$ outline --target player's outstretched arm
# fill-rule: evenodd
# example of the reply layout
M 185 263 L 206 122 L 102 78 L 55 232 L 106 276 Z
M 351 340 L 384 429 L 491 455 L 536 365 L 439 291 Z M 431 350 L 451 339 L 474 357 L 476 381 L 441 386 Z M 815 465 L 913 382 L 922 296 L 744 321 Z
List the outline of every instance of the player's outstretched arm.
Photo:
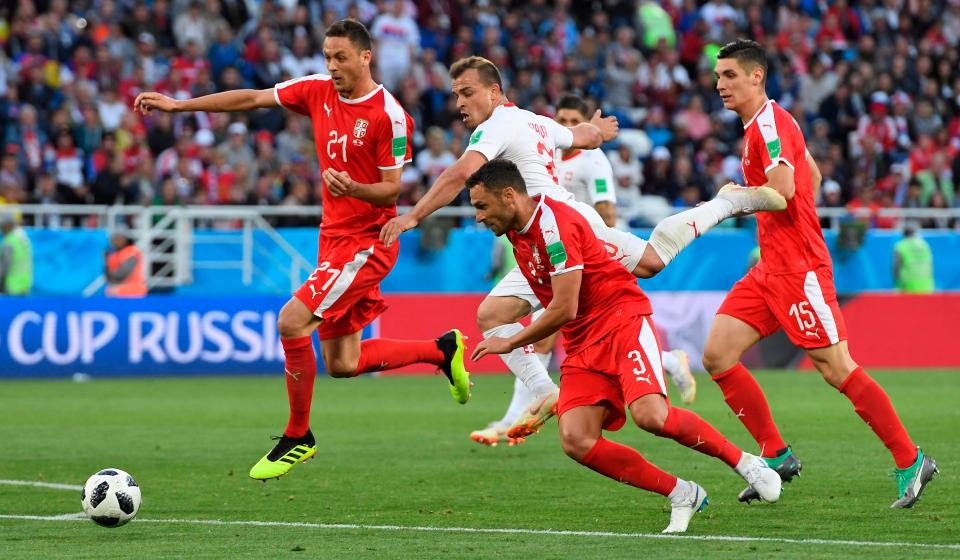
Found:
M 380 239 L 387 247 L 395 242 L 401 233 L 417 226 L 419 221 L 453 201 L 463 188 L 467 178 L 487 162 L 486 157 L 476 151 L 471 150 L 466 152 L 453 164 L 445 170 L 441 174 L 427 192 L 409 213 L 391 219 L 381 230 Z
M 551 282 L 553 298 L 541 316 L 511 338 L 490 337 L 480 342 L 474 350 L 472 360 L 478 360 L 488 354 L 506 354 L 516 348 L 528 345 L 541 340 L 555 333 L 566 323 L 576 318 L 578 310 L 580 288 L 582 279 L 582 269 L 568 271 L 552 277 Z
M 246 89 L 226 91 L 189 99 L 178 100 L 157 92 L 143 92 L 138 95 L 134 103 L 134 110 L 142 115 L 148 115 L 154 110 L 166 112 L 189 112 L 193 111 L 214 112 L 241 112 L 261 108 L 277 107 L 277 101 L 274 95 L 274 88 L 260 90 Z

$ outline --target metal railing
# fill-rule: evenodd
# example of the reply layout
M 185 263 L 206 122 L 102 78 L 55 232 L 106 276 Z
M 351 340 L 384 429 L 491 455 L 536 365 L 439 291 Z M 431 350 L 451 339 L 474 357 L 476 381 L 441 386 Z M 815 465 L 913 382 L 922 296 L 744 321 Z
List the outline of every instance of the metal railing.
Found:
M 255 281 L 280 291 L 293 290 L 300 284 L 303 274 L 314 271 L 314 264 L 308 261 L 274 229 L 285 218 L 300 218 L 300 223 L 319 223 L 322 209 L 318 206 L 151 206 L 51 205 L 31 204 L 0 208 L 0 213 L 14 211 L 20 215 L 24 225 L 56 229 L 79 227 L 102 228 L 111 233 L 122 233 L 134 241 L 141 250 L 149 288 L 171 288 L 192 283 L 195 269 L 235 269 L 240 271 L 242 284 L 249 286 Z M 845 208 L 817 208 L 818 214 L 828 229 L 837 229 L 846 220 L 879 218 L 889 220 L 894 227 L 901 227 L 909 220 L 916 220 L 927 226 L 943 229 L 960 227 L 960 209 L 910 209 L 894 208 L 849 210 Z M 215 244 L 240 244 L 239 258 L 197 259 L 195 249 L 196 245 Z M 470 206 L 441 208 L 435 216 L 454 217 L 472 221 L 475 212 Z M 268 274 L 272 270 L 288 270 L 289 287 L 281 286 Z M 106 282 L 102 275 L 85 288 L 84 295 L 96 294 Z M 239 236 L 216 235 L 220 231 L 240 232 Z M 400 214 L 409 211 L 411 207 L 399 207 Z M 677 213 L 683 209 L 669 209 Z
M 244 216 L 256 214 L 269 224 L 269 220 L 285 218 L 313 218 L 319 226 L 322 208 L 317 206 L 147 206 L 58 205 L 27 204 L 7 207 L 12 211 L 22 215 L 25 225 L 51 228 L 76 227 L 104 228 L 110 231 L 130 231 L 131 224 L 141 224 L 144 218 L 148 220 L 157 219 L 172 213 L 179 215 L 183 211 L 210 229 L 240 229 L 243 223 L 230 220 L 242 220 Z M 951 227 L 950 222 L 960 220 L 960 208 L 882 208 L 874 212 L 869 209 L 850 210 L 843 207 L 833 208 L 817 207 L 818 216 L 829 221 L 828 229 L 836 229 L 842 220 L 853 218 L 866 219 L 872 216 L 892 219 L 899 223 L 905 220 L 916 220 L 930 222 L 940 229 Z M 473 208 L 466 206 L 452 206 L 439 209 L 434 215 L 440 217 L 455 217 L 473 219 L 475 214 Z M 400 214 L 409 212 L 413 207 L 403 206 L 397 208 Z M 0 206 L 0 213 L 8 211 L 6 207 Z M 677 207 L 676 212 L 684 210 Z

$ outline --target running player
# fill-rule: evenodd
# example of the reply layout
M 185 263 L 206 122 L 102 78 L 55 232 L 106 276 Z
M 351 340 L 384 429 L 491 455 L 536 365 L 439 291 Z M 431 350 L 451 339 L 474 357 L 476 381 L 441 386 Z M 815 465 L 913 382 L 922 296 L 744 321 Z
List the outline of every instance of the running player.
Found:
M 765 210 L 779 210 L 785 207 L 784 198 L 771 189 L 748 189 L 727 184 L 717 198 L 663 220 L 651 235 L 650 244 L 632 234 L 607 227 L 592 207 L 575 201 L 569 192 L 560 187 L 555 164 L 555 151 L 566 148 L 595 149 L 618 134 L 618 125 L 613 117 L 602 118 L 598 110 L 588 122 L 568 129 L 549 119 L 518 108 L 503 96 L 500 73 L 495 65 L 482 57 L 473 56 L 458 61 L 451 67 L 452 91 L 464 123 L 474 131 L 463 155 L 442 173 L 410 213 L 390 220 L 381 231 L 381 239 L 389 246 L 403 232 L 415 227 L 425 217 L 454 200 L 468 177 L 485 163 L 497 157 L 508 159 L 518 166 L 530 191 L 568 203 L 586 217 L 613 257 L 636 276 L 646 278 L 654 275 L 692 241 L 721 221 L 733 215 Z M 518 321 L 540 305 L 519 269 L 514 269 L 502 279 L 478 308 L 478 324 L 485 337 L 511 337 L 523 328 Z M 558 389 L 535 354 L 518 348 L 501 357 L 512 371 L 537 398 L 531 414 L 524 414 L 510 431 L 512 438 L 530 434 L 529 425 L 548 417 L 556 400 Z
M 585 150 L 570 148 L 561 150 L 556 163 L 559 184 L 573 195 L 576 201 L 594 207 L 607 227 L 616 228 L 616 199 L 611 164 L 601 149 Z M 512 444 L 523 440 L 508 437 L 507 432 L 521 417 L 536 398 L 518 376 L 515 380 L 513 394 L 507 409 L 502 418 L 489 423 L 485 428 L 471 432 L 470 437 L 473 441 L 486 445 L 494 446 L 505 439 Z M 664 371 L 674 383 L 680 392 L 682 403 L 689 404 L 695 400 L 696 390 L 696 381 L 690 370 L 688 357 L 681 349 L 662 353 L 662 363 Z M 567 128 L 573 128 L 588 121 L 589 112 L 586 104 L 578 95 L 566 94 L 557 102 L 555 122 Z M 533 344 L 532 349 L 547 369 L 559 332 Z M 532 315 L 535 320 L 543 311 L 542 307 Z
M 361 331 L 387 308 L 378 286 L 397 260 L 398 246 L 387 247 L 379 241 L 380 227 L 396 214 L 395 200 L 398 196 L 402 166 L 409 161 L 412 120 L 388 91 L 373 81 L 370 70 L 371 38 L 363 24 L 347 18 L 328 27 L 322 49 L 330 75 L 316 74 L 284 82 L 266 90 L 237 90 L 177 101 L 155 92 L 140 93 L 134 107 L 145 115 L 152 110 L 226 112 L 281 106 L 311 119 L 325 187 L 317 269 L 279 312 L 278 327 L 285 355 L 285 370 L 290 409 L 288 425 L 274 448 L 250 469 L 250 477 L 263 480 L 281 477 L 297 464 L 316 455 L 317 445 L 308 423 L 316 371 L 312 334 L 318 330 L 323 358 L 331 377 L 355 377 L 361 373 L 396 368 L 419 361 L 434 364 L 444 371 L 454 398 L 464 404 L 469 398 L 469 375 L 463 364 L 464 344 L 459 330 L 450 331 L 435 340 L 404 341 L 381 339 L 361 341 Z
M 625 407 L 638 427 L 724 461 L 747 481 L 766 501 L 777 501 L 782 486 L 779 476 L 760 458 L 741 451 L 694 412 L 670 406 L 660 360 L 661 353 L 653 325 L 649 301 L 629 271 L 613 261 L 585 218 L 569 205 L 542 194 L 530 198 L 518 168 L 509 161 L 494 158 L 466 180 L 477 219 L 499 235 L 508 235 L 523 274 L 546 310 L 541 317 L 509 338 L 490 337 L 479 343 L 473 354 L 474 360 L 493 353 L 504 354 L 561 330 L 567 357 L 561 366 L 561 383 L 558 410 L 561 439 L 564 451 L 577 462 L 610 478 L 669 497 L 672 506 L 671 521 L 663 533 L 685 532 L 692 515 L 707 503 L 707 492 L 696 483 L 681 480 L 649 463 L 635 450 L 603 438 L 602 429 L 616 431 L 626 423 Z
M 820 180 L 816 165 L 808 153 L 800 127 L 788 112 L 767 97 L 765 91 L 768 63 L 764 49 L 754 41 L 738 40 L 720 49 L 716 67 L 717 89 L 726 108 L 737 112 L 744 124 L 743 172 L 748 186 L 767 186 L 777 190 L 789 201 L 786 212 L 758 215 L 758 235 L 762 258 L 733 288 L 719 308 L 707 340 L 703 363 L 723 392 L 726 401 L 760 446 L 761 454 L 786 482 L 800 474 L 801 464 L 781 436 L 773 420 L 764 393 L 739 358 L 755 343 L 782 327 L 792 342 L 804 349 L 825 380 L 850 400 L 856 412 L 893 454 L 899 496 L 892 508 L 912 508 L 926 485 L 938 471 L 935 461 L 914 445 L 884 390 L 852 359 L 847 346 L 847 334 L 835 293 L 831 258 L 824 241 L 815 210 L 814 191 Z M 757 495 L 748 488 L 741 493 L 740 500 L 748 502 Z

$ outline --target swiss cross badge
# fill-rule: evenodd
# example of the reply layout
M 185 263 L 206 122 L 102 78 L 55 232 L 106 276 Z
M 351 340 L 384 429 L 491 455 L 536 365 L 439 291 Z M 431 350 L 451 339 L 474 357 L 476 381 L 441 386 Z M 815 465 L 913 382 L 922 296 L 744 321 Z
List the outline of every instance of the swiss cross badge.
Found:
M 364 119 L 357 119 L 353 132 L 354 138 L 361 138 L 365 136 L 368 125 L 368 121 Z

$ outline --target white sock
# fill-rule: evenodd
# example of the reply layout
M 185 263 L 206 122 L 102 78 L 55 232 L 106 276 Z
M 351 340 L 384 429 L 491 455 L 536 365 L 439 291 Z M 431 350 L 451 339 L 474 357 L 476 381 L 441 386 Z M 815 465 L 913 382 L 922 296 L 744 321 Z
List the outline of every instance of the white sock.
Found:
M 664 350 L 661 354 L 662 366 L 665 373 L 672 378 L 673 378 L 676 372 L 681 366 L 680 360 L 672 353 Z
M 505 414 L 500 422 L 508 426 L 512 426 L 532 403 L 535 397 L 526 386 L 519 378 L 515 378 L 513 394 L 511 401 Z
M 549 376 L 547 371 L 535 353 L 526 353 L 522 347 L 515 349 L 507 354 L 500 354 L 501 358 L 516 377 L 522 381 L 534 396 L 540 396 L 550 392 L 558 391 L 559 389 Z M 509 338 L 524 329 L 518 322 L 495 327 L 484 332 L 484 337 L 489 338 L 495 336 L 503 338 Z
M 537 356 L 540 360 L 545 369 L 549 372 L 550 363 L 552 356 L 552 351 L 547 353 L 537 353 Z
M 666 266 L 685 248 L 695 239 L 708 231 L 725 219 L 731 217 L 733 213 L 733 204 L 727 200 L 715 198 L 698 206 L 668 217 L 659 222 L 649 238 L 649 243 L 654 249 Z
M 667 497 L 672 501 L 673 501 L 686 495 L 692 488 L 692 483 L 688 481 L 678 478 L 675 488 L 670 492 Z
M 745 452 L 742 452 L 741 458 L 739 460 L 737 466 L 733 469 L 742 477 L 749 464 L 754 458 L 755 456 Z

